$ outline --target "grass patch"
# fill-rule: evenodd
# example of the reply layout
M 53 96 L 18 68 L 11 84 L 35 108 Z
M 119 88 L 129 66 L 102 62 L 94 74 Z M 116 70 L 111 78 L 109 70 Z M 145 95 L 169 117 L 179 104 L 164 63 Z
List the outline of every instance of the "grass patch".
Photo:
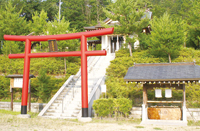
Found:
M 0 114 L 6 114 L 15 115 L 19 115 L 20 113 L 21 112 L 14 111 L 4 110 L 0 110 Z
M 160 128 L 156 127 L 152 129 L 159 130 L 163 130 Z
M 0 110 L 0 114 L 6 114 L 15 115 L 19 115 L 21 113 L 17 111 L 4 110 Z M 27 114 L 28 114 L 32 117 L 30 118 L 34 118 L 38 116 L 38 113 L 31 112 L 27 112 Z
M 32 117 L 30 118 L 34 118 L 38 116 L 38 113 L 30 112 L 26 113 L 28 114 Z
M 200 126 L 200 121 L 194 122 L 196 121 L 190 120 L 188 120 L 188 126 Z
M 122 124 L 130 123 L 139 124 L 141 121 L 141 119 L 131 119 L 125 118 L 116 120 L 116 118 L 102 118 L 104 119 L 97 118 L 93 118 L 92 122 L 90 123 L 117 123 L 121 125 Z
M 135 126 L 135 128 L 144 128 L 144 126 Z

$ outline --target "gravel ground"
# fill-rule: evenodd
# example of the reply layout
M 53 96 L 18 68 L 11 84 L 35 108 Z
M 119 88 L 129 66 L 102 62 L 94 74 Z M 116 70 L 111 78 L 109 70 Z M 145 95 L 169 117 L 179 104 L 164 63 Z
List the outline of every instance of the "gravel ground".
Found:
M 0 115 L 0 130 L 3 131 L 154 131 L 158 130 L 169 131 L 200 131 L 200 126 L 188 126 L 184 127 L 174 126 L 158 126 L 152 125 L 144 126 L 139 125 L 140 121 L 126 120 L 118 120 L 120 121 L 112 120 L 100 120 L 94 119 L 92 122 L 88 123 L 83 123 L 79 122 L 76 120 L 53 119 L 41 118 L 36 117 L 34 118 L 17 118 L 17 116 L 11 115 L 5 114 L 7 115 Z

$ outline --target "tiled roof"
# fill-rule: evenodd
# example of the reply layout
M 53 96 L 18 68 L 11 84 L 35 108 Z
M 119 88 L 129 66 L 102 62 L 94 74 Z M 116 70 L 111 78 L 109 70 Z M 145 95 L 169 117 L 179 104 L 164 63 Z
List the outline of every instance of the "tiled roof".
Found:
M 101 40 L 87 40 L 87 43 L 95 43 L 98 44 L 96 43 L 101 43 Z
M 95 30 L 96 29 L 95 26 L 91 26 L 89 27 L 84 27 L 84 29 L 91 29 Z
M 7 75 L 6 78 L 23 78 L 23 75 L 15 74 L 11 75 Z M 30 73 L 29 78 L 35 78 L 35 76 L 31 74 Z
M 200 80 L 200 67 L 199 65 L 195 65 L 195 63 L 156 63 L 152 64 L 137 64 L 132 67 L 129 68 L 127 73 L 125 77 L 124 78 L 125 81 L 141 82 L 156 81 L 195 81 Z

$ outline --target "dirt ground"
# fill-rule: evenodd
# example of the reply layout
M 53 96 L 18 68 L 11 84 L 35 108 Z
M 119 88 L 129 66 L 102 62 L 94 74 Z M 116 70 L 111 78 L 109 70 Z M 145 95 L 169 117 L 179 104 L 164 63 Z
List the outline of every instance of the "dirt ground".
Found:
M 158 126 L 152 125 L 144 126 L 139 125 L 140 121 L 128 120 L 117 120 L 119 121 L 113 120 L 105 120 L 93 119 L 93 121 L 88 123 L 82 123 L 77 121 L 79 120 L 74 120 L 54 119 L 40 118 L 36 117 L 32 118 L 19 118 L 15 115 L 12 115 L 6 114 L 4 115 L 0 115 L 0 130 L 3 131 L 154 131 L 158 130 L 169 131 L 200 131 L 200 126 L 189 126 L 185 127 L 173 126 Z

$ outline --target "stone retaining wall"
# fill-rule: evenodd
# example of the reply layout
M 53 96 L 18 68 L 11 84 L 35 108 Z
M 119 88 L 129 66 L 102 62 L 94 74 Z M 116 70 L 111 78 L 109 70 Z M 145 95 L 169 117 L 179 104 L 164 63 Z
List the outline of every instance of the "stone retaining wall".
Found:
M 187 120 L 200 120 L 200 108 L 188 108 L 187 111 Z M 141 119 L 142 117 L 142 108 L 140 107 L 132 107 L 131 114 L 130 113 L 129 118 L 137 118 Z
M 39 113 L 46 105 L 46 103 L 31 103 L 31 112 Z M 11 110 L 11 103 L 9 102 L 0 102 L 0 109 L 9 110 Z M 13 102 L 13 111 L 21 111 L 21 102 Z M 27 110 L 28 112 L 28 108 L 27 106 Z
M 200 120 L 200 108 L 188 108 L 187 111 L 187 119 L 190 120 Z M 132 107 L 131 114 L 130 113 L 129 118 L 137 118 L 141 119 L 142 115 L 142 108 L 140 107 Z M 31 112 L 34 112 L 39 113 L 46 105 L 46 103 L 31 103 Z M 0 102 L 0 109 L 9 110 L 11 110 L 11 106 L 10 102 Z M 21 102 L 13 102 L 13 111 L 21 111 Z

